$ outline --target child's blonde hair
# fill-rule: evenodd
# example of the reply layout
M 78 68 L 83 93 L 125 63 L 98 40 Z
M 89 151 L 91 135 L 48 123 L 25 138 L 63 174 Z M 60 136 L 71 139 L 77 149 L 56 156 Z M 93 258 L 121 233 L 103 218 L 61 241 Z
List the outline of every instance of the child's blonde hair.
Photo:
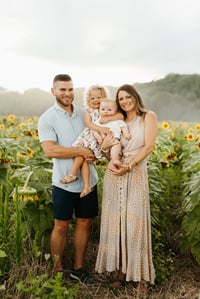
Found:
M 84 106 L 85 108 L 89 108 L 89 103 L 90 95 L 91 91 L 96 90 L 100 90 L 100 92 L 102 96 L 102 98 L 106 98 L 110 96 L 110 94 L 107 88 L 103 86 L 96 84 L 97 85 L 93 85 L 87 88 L 84 93 Z

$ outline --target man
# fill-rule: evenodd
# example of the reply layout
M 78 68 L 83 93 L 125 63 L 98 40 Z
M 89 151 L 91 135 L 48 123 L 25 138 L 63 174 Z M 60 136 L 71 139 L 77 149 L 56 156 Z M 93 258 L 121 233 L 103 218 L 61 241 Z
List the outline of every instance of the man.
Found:
M 74 236 L 74 244 L 75 250 L 74 265 L 71 271 L 70 277 L 78 280 L 86 284 L 92 283 L 92 279 L 83 267 L 86 250 L 88 243 L 90 229 L 91 219 L 98 215 L 97 183 L 98 177 L 93 165 L 90 164 L 91 177 L 90 178 L 93 191 L 83 198 L 80 198 L 80 193 L 82 189 L 82 179 L 80 173 L 77 180 L 69 184 L 63 184 L 59 181 L 68 173 L 72 166 L 73 158 L 80 155 L 84 157 L 88 163 L 94 162 L 94 157 L 93 153 L 89 148 L 72 147 L 71 145 L 84 128 L 84 109 L 73 104 L 74 96 L 73 82 L 70 76 L 66 74 L 59 74 L 54 79 L 51 91 L 56 100 L 55 104 L 51 107 L 40 117 L 38 126 L 40 142 L 45 154 L 49 158 L 53 158 L 53 188 L 52 192 L 54 212 L 54 227 L 52 232 L 50 245 L 51 249 L 51 254 L 54 264 L 54 271 L 63 271 L 62 260 L 66 242 L 66 234 L 68 226 L 75 215 L 76 221 Z

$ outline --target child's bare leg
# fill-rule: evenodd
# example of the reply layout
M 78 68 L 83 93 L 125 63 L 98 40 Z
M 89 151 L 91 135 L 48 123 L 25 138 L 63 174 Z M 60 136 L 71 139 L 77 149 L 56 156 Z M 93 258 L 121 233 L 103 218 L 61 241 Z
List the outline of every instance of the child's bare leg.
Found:
M 60 182 L 62 182 L 64 184 L 72 183 L 73 181 L 77 180 L 78 176 L 78 171 L 81 167 L 84 162 L 84 158 L 80 156 L 81 157 L 75 157 L 73 161 L 73 165 L 70 171 L 65 177 L 60 180 Z
M 112 146 L 110 153 L 111 155 L 111 163 L 109 167 L 109 169 L 113 169 L 114 166 L 114 170 L 115 169 L 119 167 L 121 163 L 120 160 L 121 148 L 121 144 L 119 143 L 117 144 Z
M 100 144 L 101 145 L 103 141 L 103 137 L 105 137 L 102 133 L 102 135 L 98 132 L 97 131 L 93 131 L 93 134 L 96 139 L 99 145 Z
M 92 190 L 92 188 L 90 184 L 90 169 L 88 163 L 84 161 L 81 169 L 81 172 L 83 180 L 83 189 L 80 195 L 81 198 L 85 196 L 91 192 Z

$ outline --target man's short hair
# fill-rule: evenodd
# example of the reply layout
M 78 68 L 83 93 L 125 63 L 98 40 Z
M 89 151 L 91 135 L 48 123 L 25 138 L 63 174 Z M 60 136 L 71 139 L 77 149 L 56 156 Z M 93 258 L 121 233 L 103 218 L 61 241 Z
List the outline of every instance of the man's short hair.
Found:
M 59 74 L 55 76 L 53 80 L 53 84 L 54 86 L 55 82 L 60 81 L 72 81 L 72 78 L 67 74 Z

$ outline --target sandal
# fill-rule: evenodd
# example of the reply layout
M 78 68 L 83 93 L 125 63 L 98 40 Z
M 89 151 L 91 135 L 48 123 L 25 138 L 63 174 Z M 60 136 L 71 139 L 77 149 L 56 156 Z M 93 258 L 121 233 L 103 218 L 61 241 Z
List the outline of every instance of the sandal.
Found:
M 80 194 L 80 198 L 84 197 L 93 191 L 92 187 L 84 187 L 81 193 Z
M 78 177 L 74 175 L 69 173 L 67 176 L 63 177 L 60 181 L 61 183 L 66 184 L 71 183 L 77 180 L 78 178 Z

